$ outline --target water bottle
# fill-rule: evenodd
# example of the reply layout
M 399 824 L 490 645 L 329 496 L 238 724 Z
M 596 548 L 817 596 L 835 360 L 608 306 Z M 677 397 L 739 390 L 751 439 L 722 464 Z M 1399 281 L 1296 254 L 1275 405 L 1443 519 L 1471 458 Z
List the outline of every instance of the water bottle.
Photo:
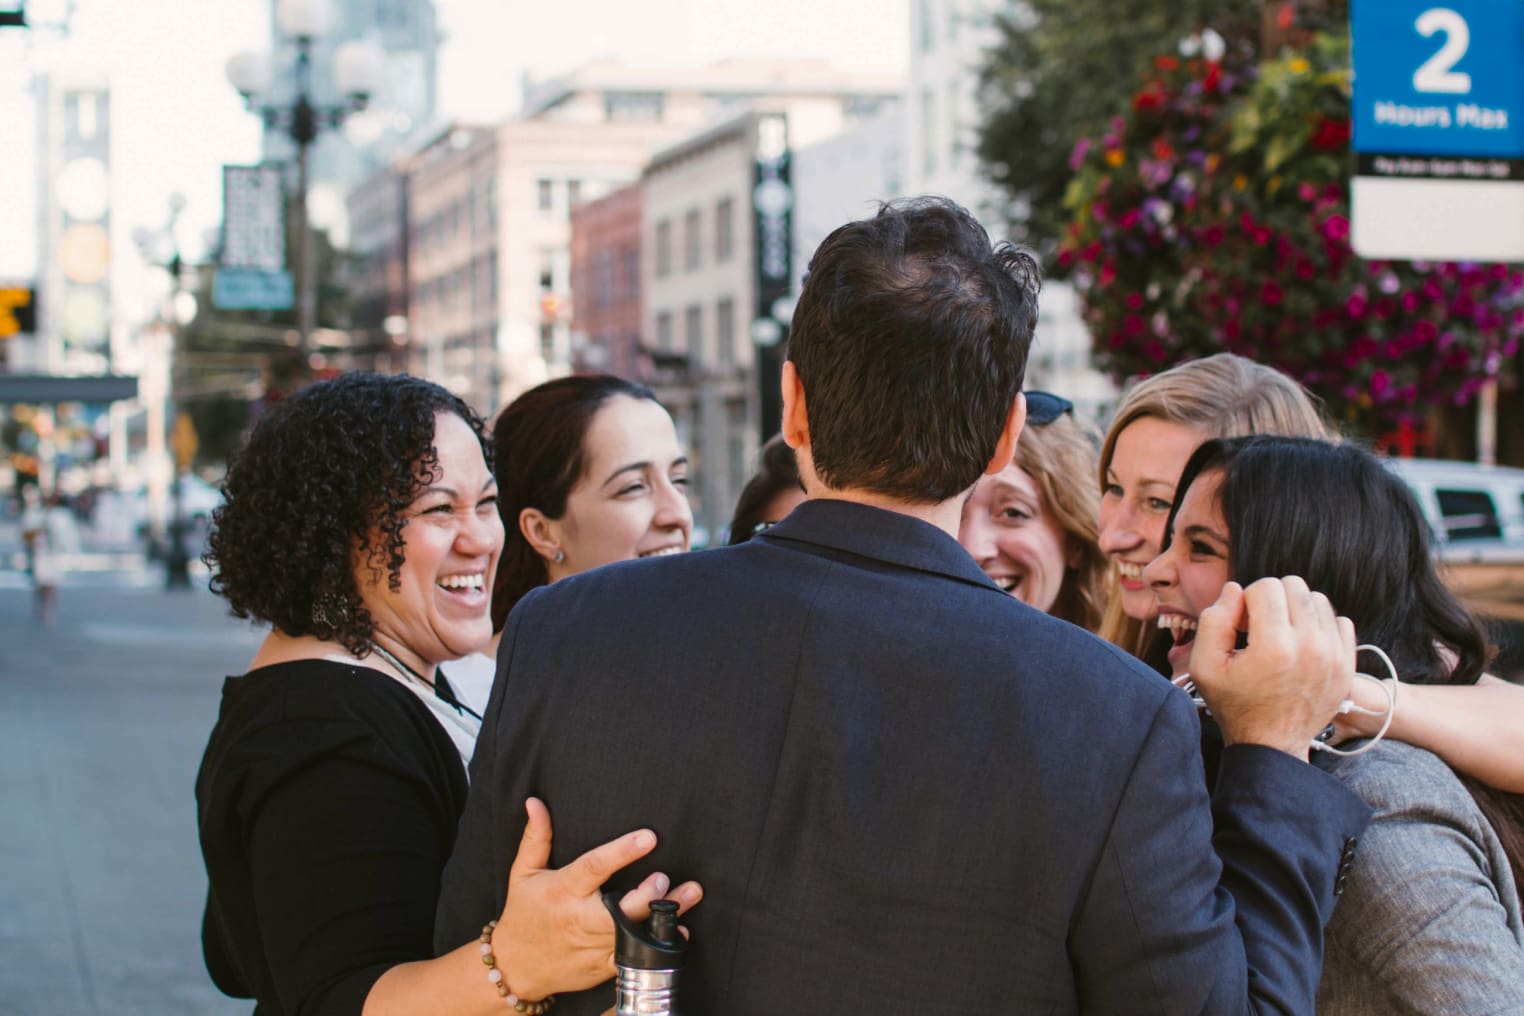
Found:
M 677 925 L 678 904 L 670 900 L 656 900 L 651 905 L 651 916 L 645 924 L 630 920 L 619 907 L 617 894 L 609 892 L 602 897 L 616 924 L 616 948 L 615 1011 L 618 1016 L 681 1016 L 677 1001 L 679 973 L 683 966 L 688 943 Z

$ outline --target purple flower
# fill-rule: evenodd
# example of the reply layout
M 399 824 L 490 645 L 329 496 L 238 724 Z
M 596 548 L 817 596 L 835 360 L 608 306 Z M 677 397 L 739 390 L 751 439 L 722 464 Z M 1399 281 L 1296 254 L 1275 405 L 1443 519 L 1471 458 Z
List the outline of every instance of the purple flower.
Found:
M 1088 151 L 1093 146 L 1089 138 L 1081 138 L 1074 146 L 1069 159 L 1069 169 L 1077 172 L 1081 167 Z

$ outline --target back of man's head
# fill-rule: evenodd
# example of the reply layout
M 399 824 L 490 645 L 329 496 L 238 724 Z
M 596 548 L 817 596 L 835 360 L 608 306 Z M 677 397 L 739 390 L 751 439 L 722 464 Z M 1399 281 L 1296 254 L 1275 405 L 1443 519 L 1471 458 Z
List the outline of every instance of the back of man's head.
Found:
M 921 198 L 882 206 L 876 217 L 847 224 L 830 233 L 814 254 L 793 319 L 788 352 L 805 394 L 811 460 L 818 480 L 834 489 L 858 489 L 914 503 L 940 503 L 973 486 L 992 456 L 1023 376 L 1036 319 L 1040 272 L 1032 255 L 1004 243 L 993 250 L 987 233 L 967 211 L 943 198 Z

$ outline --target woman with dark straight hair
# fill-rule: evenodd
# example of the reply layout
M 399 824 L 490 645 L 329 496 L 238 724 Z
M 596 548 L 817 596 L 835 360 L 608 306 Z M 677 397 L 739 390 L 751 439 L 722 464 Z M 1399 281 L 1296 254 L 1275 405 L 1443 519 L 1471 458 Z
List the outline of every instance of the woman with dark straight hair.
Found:
M 738 498 L 728 530 L 727 543 L 733 545 L 745 542 L 758 533 L 780 521 L 806 498 L 800 478 L 795 454 L 779 433 L 765 442 L 759 452 L 757 469 L 744 486 Z
M 686 551 L 690 543 L 693 516 L 687 498 L 688 460 L 679 443 L 672 419 L 647 386 L 610 375 L 571 375 L 530 388 L 501 411 L 493 427 L 494 466 L 505 538 L 494 584 L 491 611 L 493 630 L 500 633 L 513 606 L 532 589 L 601 565 Z M 498 636 L 484 649 L 448 666 L 452 679 L 462 685 L 464 697 L 485 704 L 495 668 Z
M 1375 458 L 1352 445 L 1293 438 L 1254 437 L 1207 441 L 1193 454 L 1180 478 L 1164 551 L 1143 573 L 1159 598 L 1160 626 L 1174 635 L 1169 660 L 1177 681 L 1185 681 L 1197 619 L 1229 580 L 1246 585 L 1262 577 L 1297 574 L 1353 622 L 1361 643 L 1383 649 L 1403 686 L 1470 685 L 1481 677 L 1491 652 L 1483 628 L 1441 581 L 1430 552 L 1429 528 L 1410 489 Z M 1430 751 L 1380 737 L 1338 743 L 1337 752 L 1316 751 L 1316 762 L 1364 798 L 1376 814 L 1342 883 L 1343 895 L 1327 932 L 1326 958 L 1316 1009 L 1321 1014 L 1524 1012 L 1524 928 L 1518 888 L 1524 880 L 1524 811 L 1519 798 L 1460 776 Z M 1385 677 L 1379 655 L 1362 652 L 1361 671 Z M 1412 707 L 1406 687 L 1389 701 L 1395 714 Z

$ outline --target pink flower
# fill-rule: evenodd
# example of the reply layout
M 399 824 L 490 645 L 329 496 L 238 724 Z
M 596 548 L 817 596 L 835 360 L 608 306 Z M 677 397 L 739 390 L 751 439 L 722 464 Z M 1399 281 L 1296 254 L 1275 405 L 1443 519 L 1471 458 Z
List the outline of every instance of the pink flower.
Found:
M 1081 138 L 1072 149 L 1068 164 L 1071 171 L 1078 171 L 1084 162 L 1085 157 L 1092 145 L 1090 138 Z
M 1363 318 L 1368 310 L 1368 303 L 1365 297 L 1359 293 L 1354 293 L 1346 300 L 1346 311 L 1349 317 L 1357 320 Z
M 1278 305 L 1283 301 L 1284 294 L 1280 286 L 1273 280 L 1267 280 L 1261 287 L 1259 299 L 1263 303 L 1270 306 Z
M 1341 241 L 1348 237 L 1350 228 L 1348 219 L 1340 215 L 1332 215 L 1323 224 L 1322 230 L 1325 237 L 1334 241 Z

